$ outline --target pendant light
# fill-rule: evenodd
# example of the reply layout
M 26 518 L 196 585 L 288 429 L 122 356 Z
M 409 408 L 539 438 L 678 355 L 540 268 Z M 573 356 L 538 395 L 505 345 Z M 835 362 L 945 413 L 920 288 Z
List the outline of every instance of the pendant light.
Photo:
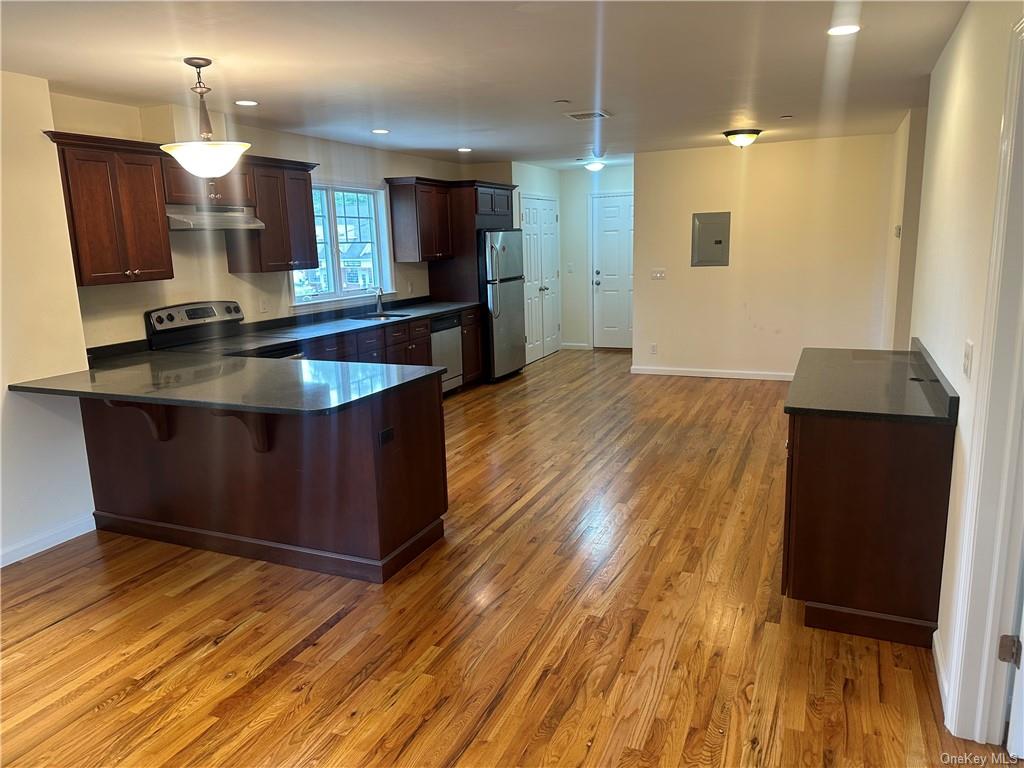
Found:
M 199 96 L 199 131 L 200 141 L 180 142 L 163 145 L 159 148 L 172 156 L 190 173 L 201 178 L 217 178 L 225 175 L 233 169 L 243 153 L 251 147 L 250 143 L 226 141 L 212 141 L 213 133 L 210 118 L 204 98 L 211 90 L 202 80 L 201 69 L 212 64 L 212 59 L 200 57 L 189 57 L 184 59 L 184 63 L 196 70 L 197 80 L 195 85 L 190 89 Z
M 740 129 L 725 131 L 723 134 L 732 145 L 742 148 L 753 144 L 762 131 L 759 129 Z

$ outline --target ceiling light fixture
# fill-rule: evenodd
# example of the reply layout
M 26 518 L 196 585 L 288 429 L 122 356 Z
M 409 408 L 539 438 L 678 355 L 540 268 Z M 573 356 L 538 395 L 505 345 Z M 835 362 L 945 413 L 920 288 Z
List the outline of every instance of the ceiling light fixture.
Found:
M 252 146 L 248 142 L 212 141 L 213 133 L 209 114 L 204 98 L 211 90 L 202 80 L 201 69 L 212 64 L 212 59 L 199 57 L 189 57 L 184 59 L 184 64 L 196 69 L 197 83 L 190 89 L 199 96 L 199 141 L 170 143 L 159 147 L 176 159 L 189 173 L 201 178 L 217 178 L 223 176 L 232 170 L 238 162 L 242 154 Z
M 471 148 L 467 147 L 460 147 L 456 150 L 460 153 L 468 153 L 473 151 Z
M 598 172 L 605 168 L 606 164 L 599 160 L 594 160 L 585 164 L 584 167 L 587 170 L 593 172 Z
M 390 129 L 379 128 L 371 129 L 371 133 L 377 135 L 386 135 L 390 133 Z
M 762 131 L 759 129 L 739 129 L 726 131 L 723 134 L 732 145 L 742 148 L 753 144 Z
M 846 36 L 854 34 L 860 31 L 861 27 L 856 24 L 844 24 L 842 25 L 838 25 L 831 27 L 827 30 L 827 34 L 831 36 Z
M 258 106 L 260 102 L 253 100 L 246 100 L 237 100 L 234 102 L 237 106 L 250 107 Z

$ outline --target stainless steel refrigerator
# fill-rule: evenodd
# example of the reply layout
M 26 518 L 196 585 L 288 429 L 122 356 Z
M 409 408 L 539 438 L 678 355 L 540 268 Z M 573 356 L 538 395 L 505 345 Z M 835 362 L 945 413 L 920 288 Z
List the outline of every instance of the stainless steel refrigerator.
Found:
M 522 235 L 521 229 L 481 230 L 480 237 L 484 301 L 486 306 L 489 332 L 489 373 L 491 380 L 522 370 L 526 362 L 525 311 L 525 286 Z

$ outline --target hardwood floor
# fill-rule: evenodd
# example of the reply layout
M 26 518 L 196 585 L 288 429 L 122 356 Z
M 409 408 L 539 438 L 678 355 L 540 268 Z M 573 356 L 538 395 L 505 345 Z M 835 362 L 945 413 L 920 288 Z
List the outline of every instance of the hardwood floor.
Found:
M 802 627 L 800 604 L 780 598 L 780 541 L 784 488 L 784 383 L 628 375 L 628 355 L 562 351 L 506 383 L 469 390 L 446 400 L 450 495 L 445 538 L 384 586 L 111 534 L 89 534 L 2 572 L 2 758 L 8 766 L 260 766 L 807 765 L 896 766 L 941 765 L 941 752 L 990 754 L 990 748 L 954 739 L 944 730 L 931 655 L 926 650 Z

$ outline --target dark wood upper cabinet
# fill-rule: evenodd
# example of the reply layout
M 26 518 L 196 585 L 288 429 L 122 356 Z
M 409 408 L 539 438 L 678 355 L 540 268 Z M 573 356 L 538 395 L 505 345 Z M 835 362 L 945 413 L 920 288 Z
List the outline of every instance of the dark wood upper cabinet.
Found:
M 511 212 L 512 204 L 512 190 L 504 187 L 499 188 L 488 186 L 477 186 L 476 191 L 476 213 L 483 215 L 499 215 Z
M 445 183 L 434 180 L 423 180 L 410 177 L 397 179 L 388 179 L 395 261 L 401 262 L 428 262 L 452 257 L 451 194 Z
M 225 231 L 229 271 L 235 273 L 268 272 L 306 269 L 318 267 L 312 197 L 312 183 L 309 171 L 261 165 L 250 165 L 256 197 L 255 215 L 266 225 L 262 231 Z
M 146 154 L 63 144 L 57 141 L 77 280 L 81 286 L 109 284 L 172 278 L 173 274 L 160 159 Z
M 243 165 L 222 177 L 214 179 L 202 179 L 194 176 L 186 170 L 172 157 L 165 157 L 161 159 L 163 171 L 166 200 L 168 204 L 238 206 L 252 207 L 256 205 L 256 196 L 252 170 L 247 166 Z

